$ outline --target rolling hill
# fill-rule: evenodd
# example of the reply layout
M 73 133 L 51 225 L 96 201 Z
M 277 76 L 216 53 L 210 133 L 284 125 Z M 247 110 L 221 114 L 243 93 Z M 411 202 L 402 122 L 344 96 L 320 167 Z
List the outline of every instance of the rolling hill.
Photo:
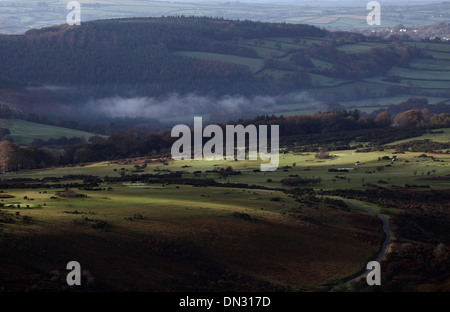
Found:
M 450 101 L 449 44 L 380 39 L 349 32 L 332 32 L 309 25 L 228 20 L 215 18 L 178 16 L 174 17 L 117 19 L 85 22 L 80 26 L 63 25 L 32 30 L 20 36 L 0 36 L 0 65 L 2 69 L 0 83 L 0 95 L 13 89 L 20 94 L 46 91 L 46 99 L 32 105 L 17 97 L 2 102 L 20 108 L 21 112 L 58 116 L 62 110 L 54 111 L 54 105 L 71 107 L 64 117 L 75 119 L 82 115 L 79 108 L 91 100 L 94 104 L 84 116 L 97 114 L 98 99 L 106 106 L 114 106 L 110 98 L 129 99 L 144 99 L 138 109 L 143 111 L 153 105 L 171 105 L 165 101 L 175 94 L 183 101 L 184 97 L 194 94 L 212 103 L 198 108 L 187 103 L 168 112 L 181 112 L 181 116 L 189 118 L 195 114 L 210 116 L 226 110 L 213 104 L 231 95 L 253 100 L 261 96 L 271 97 L 270 104 L 252 113 L 272 113 L 288 115 L 313 112 L 323 109 L 323 103 L 338 103 L 345 109 L 357 108 L 367 113 L 392 104 L 397 104 L 413 97 L 426 97 L 431 104 L 444 104 Z M 175 116 L 155 114 L 151 117 L 171 119 Z
M 17 119 L 6 119 L 0 118 L 0 128 L 5 128 L 10 130 L 12 139 L 15 143 L 24 144 L 31 144 L 34 139 L 48 140 L 48 139 L 52 138 L 56 139 L 64 136 L 68 138 L 75 137 L 83 138 L 85 142 L 91 137 L 96 135 L 92 133 L 65 128 L 31 122 L 23 120 Z

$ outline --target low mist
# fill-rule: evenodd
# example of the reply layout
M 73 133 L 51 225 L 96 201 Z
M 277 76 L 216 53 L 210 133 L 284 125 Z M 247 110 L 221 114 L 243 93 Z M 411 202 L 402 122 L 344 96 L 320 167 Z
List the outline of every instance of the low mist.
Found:
M 85 104 L 83 111 L 88 111 L 93 114 L 109 118 L 120 118 L 157 119 L 162 122 L 169 122 L 189 119 L 193 116 L 207 116 L 206 120 L 210 122 L 226 122 L 232 120 L 251 118 L 264 114 L 271 114 L 276 113 L 276 109 L 278 105 L 287 104 L 295 104 L 311 102 L 313 101 L 306 92 L 296 94 L 292 94 L 274 97 L 268 96 L 260 96 L 249 98 L 238 96 L 225 96 L 218 98 L 191 94 L 182 96 L 177 94 L 173 94 L 164 98 L 148 97 L 139 97 L 125 98 L 117 96 L 113 97 L 92 100 Z

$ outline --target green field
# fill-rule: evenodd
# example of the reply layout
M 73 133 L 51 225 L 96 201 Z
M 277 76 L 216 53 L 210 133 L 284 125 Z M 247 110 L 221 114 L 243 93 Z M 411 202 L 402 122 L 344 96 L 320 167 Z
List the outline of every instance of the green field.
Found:
M 366 52 L 373 48 L 375 46 L 368 43 L 359 43 L 355 44 L 351 44 L 339 45 L 337 48 L 338 50 L 343 51 L 347 53 L 359 53 Z
M 76 130 L 43 124 L 36 123 L 30 122 L 24 120 L 16 119 L 4 119 L 0 118 L 0 127 L 9 129 L 12 137 L 15 143 L 24 144 L 29 144 L 35 139 L 49 140 L 47 139 L 51 138 L 55 139 L 64 136 L 68 138 L 74 137 L 78 137 L 83 138 L 87 141 L 90 137 L 95 136 L 95 134 L 83 131 Z
M 212 53 L 202 52 L 182 51 L 178 51 L 173 54 L 184 56 L 212 61 L 216 61 L 232 63 L 248 66 L 252 72 L 257 72 L 263 68 L 263 61 L 260 59 L 250 58 L 231 55 Z
M 414 59 L 410 64 L 411 67 L 416 69 L 423 70 L 439 70 L 437 71 L 446 70 L 450 70 L 450 60 L 447 61 L 443 60 L 437 61 L 434 59 Z
M 353 213 L 339 211 L 325 205 L 314 208 L 304 205 L 301 213 L 309 218 L 307 222 L 289 217 L 290 212 L 300 205 L 280 191 L 210 187 L 206 189 L 182 185 L 166 185 L 136 186 L 113 183 L 104 185 L 110 191 L 84 191 L 86 198 L 74 199 L 55 197 L 55 191 L 44 189 L 7 191 L 16 198 L 2 200 L 6 208 L 5 212 L 31 217 L 32 224 L 6 224 L 0 228 L 9 240 L 0 239 L 0 247 L 7 248 L 11 243 L 21 244 L 22 248 L 9 252 L 9 259 L 14 259 L 14 264 L 7 260 L 3 263 L 0 275 L 7 287 L 12 282 L 5 270 L 27 262 L 27 252 L 37 253 L 33 260 L 33 268 L 25 268 L 16 281 L 39 272 L 34 288 L 41 289 L 51 271 L 61 267 L 65 259 L 77 259 L 90 274 L 98 281 L 95 285 L 101 289 L 124 290 L 226 290 L 234 289 L 238 291 L 261 289 L 319 290 L 358 272 L 363 265 L 376 251 L 376 247 L 353 238 L 353 234 L 361 231 L 350 227 Z M 65 290 L 63 285 L 49 281 L 47 286 Z M 96 229 L 95 224 L 108 224 L 107 228 Z M 252 219 L 239 218 L 240 214 L 248 215 Z M 185 272 L 196 272 L 198 279 Z M 92 166 L 90 173 L 96 172 Z M 33 200 L 21 200 L 26 197 Z
M 398 161 L 394 163 L 390 161 L 379 161 L 380 157 L 394 155 L 395 149 L 380 151 L 381 152 L 358 153 L 353 150 L 334 151 L 330 153 L 335 157 L 327 160 L 317 160 L 312 153 L 295 154 L 291 153 L 280 155 L 279 169 L 274 172 L 254 172 L 260 168 L 260 162 L 248 160 L 236 162 L 232 161 L 183 161 L 169 162 L 166 167 L 157 162 L 151 162 L 143 173 L 150 173 L 160 170 L 169 170 L 173 172 L 182 172 L 186 177 L 219 179 L 219 174 L 210 171 L 216 168 L 230 166 L 245 174 L 228 176 L 225 180 L 234 183 L 245 183 L 277 188 L 282 187 L 280 181 L 288 176 L 297 174 L 303 177 L 322 177 L 322 183 L 317 188 L 334 189 L 339 188 L 366 189 L 361 182 L 362 177 L 366 182 L 375 183 L 381 179 L 388 181 L 387 186 L 399 186 L 407 184 L 417 184 L 422 175 L 435 168 L 433 175 L 444 175 L 448 173 L 450 156 L 446 154 L 435 155 L 434 159 L 417 157 L 424 153 L 414 152 L 408 152 L 398 155 Z M 119 165 L 109 162 L 89 164 L 82 167 L 59 168 L 28 173 L 23 172 L 17 177 L 38 177 L 51 176 L 59 177 L 69 174 L 89 174 L 101 176 L 119 176 L 120 168 L 129 171 L 133 170 L 133 164 L 123 164 Z M 394 142 L 387 144 L 392 145 L 411 141 L 428 139 L 438 142 L 449 142 L 449 129 L 437 129 L 432 133 L 427 133 L 422 136 Z M 334 168 L 352 168 L 348 173 L 339 174 L 350 179 L 332 181 L 336 174 L 327 170 Z M 443 187 L 442 181 L 430 181 L 429 185 L 431 189 Z M 382 172 L 377 172 L 376 167 L 384 167 Z M 413 174 L 414 170 L 418 172 L 417 176 Z M 150 161 L 145 158 L 141 161 Z M 355 162 L 362 163 L 356 166 Z M 200 171 L 200 175 L 194 173 Z M 295 167 L 291 166 L 295 163 Z
M 173 172 L 182 172 L 184 177 L 195 178 L 206 178 L 219 179 L 218 173 L 208 172 L 218 168 L 230 166 L 244 173 L 239 175 L 230 175 L 222 182 L 243 183 L 251 185 L 258 185 L 273 188 L 282 188 L 281 180 L 292 175 L 297 175 L 308 178 L 318 177 L 322 178 L 322 183 L 313 187 L 319 189 L 365 189 L 362 179 L 367 183 L 377 184 L 378 180 L 385 180 L 385 187 L 400 186 L 407 184 L 420 184 L 420 179 L 430 171 L 435 170 L 434 175 L 444 176 L 449 173 L 450 154 L 435 154 L 434 159 L 417 157 L 424 153 L 416 152 L 407 152 L 398 155 L 398 162 L 378 160 L 384 156 L 391 156 L 396 155 L 394 149 L 388 149 L 380 152 L 358 153 L 353 150 L 332 151 L 333 159 L 319 160 L 315 158 L 314 153 L 306 153 L 298 154 L 290 153 L 280 155 L 279 170 L 272 172 L 254 172 L 260 168 L 260 161 L 245 160 L 241 161 L 197 161 L 191 160 L 171 162 L 164 166 L 157 162 L 151 162 L 143 173 L 151 173 L 160 170 L 169 170 Z M 49 170 L 32 172 L 23 172 L 16 177 L 27 177 L 25 178 L 59 177 L 70 174 L 82 174 L 102 176 L 119 176 L 120 168 L 129 171 L 133 170 L 133 164 L 118 165 L 108 162 L 87 165 L 82 167 L 58 168 Z M 389 145 L 407 142 L 414 140 L 430 139 L 437 142 L 448 142 L 449 129 L 438 129 L 435 134 L 426 134 L 422 136 L 394 142 Z M 438 189 L 444 187 L 450 187 L 449 182 L 435 181 L 428 181 L 428 186 L 432 189 Z M 338 169 L 341 168 L 350 168 L 349 172 L 341 173 L 329 172 L 328 169 Z M 346 178 L 334 181 L 336 175 Z M 379 166 L 384 167 L 382 172 L 376 171 Z M 140 161 L 150 161 L 145 158 Z M 360 161 L 360 165 L 354 164 Z M 415 170 L 418 174 L 414 175 Z M 291 166 L 295 163 L 295 167 Z
M 397 75 L 403 78 L 407 78 L 421 80 L 438 80 L 450 82 L 450 71 L 445 71 L 441 70 L 437 71 L 436 70 L 430 71 L 422 70 L 406 69 L 408 68 L 393 67 L 389 73 L 389 75 Z
M 434 133 L 426 133 L 418 137 L 411 138 L 397 141 L 388 144 L 396 144 L 408 142 L 414 140 L 424 140 L 428 139 L 437 142 L 448 142 L 450 139 L 450 129 L 448 128 L 445 128 L 441 129 L 437 129 L 432 132 Z
M 446 52 L 433 51 L 429 51 L 428 54 L 432 56 L 436 61 L 441 61 L 448 62 L 450 59 L 450 53 Z

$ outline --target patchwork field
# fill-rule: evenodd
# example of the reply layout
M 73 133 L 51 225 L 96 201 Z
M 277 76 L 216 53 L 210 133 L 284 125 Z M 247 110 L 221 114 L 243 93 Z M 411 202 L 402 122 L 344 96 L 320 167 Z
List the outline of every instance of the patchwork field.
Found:
M 243 57 L 236 56 L 223 54 L 210 53 L 202 52 L 181 51 L 174 54 L 179 55 L 191 57 L 207 60 L 218 61 L 232 63 L 248 66 L 252 72 L 257 72 L 263 68 L 263 64 L 262 60 L 258 59 Z
M 427 98 L 430 104 L 443 103 L 449 102 L 448 92 L 450 83 L 450 75 L 448 59 L 450 59 L 450 49 L 448 44 L 407 42 L 410 46 L 422 47 L 430 58 L 422 57 L 413 59 L 408 67 L 394 67 L 384 76 L 374 76 L 361 79 L 345 79 L 322 73 L 317 73 L 317 69 L 324 70 L 332 68 L 334 64 L 314 57 L 310 58 L 315 67 L 316 71 L 300 66 L 294 66 L 291 59 L 293 54 L 288 48 L 306 49 L 313 44 L 322 44 L 330 39 L 307 38 L 300 40 L 279 37 L 281 38 L 264 38 L 257 44 L 250 40 L 239 40 L 237 46 L 250 47 L 258 52 L 258 58 L 249 58 L 229 55 L 191 51 L 181 51 L 176 54 L 200 59 L 233 63 L 246 66 L 259 77 L 271 77 L 278 79 L 293 73 L 292 69 L 303 71 L 310 77 L 312 86 L 301 91 L 305 96 L 305 101 L 289 103 L 280 103 L 275 107 L 269 108 L 270 112 L 279 115 L 289 115 L 313 113 L 320 110 L 319 102 L 333 101 L 348 109 L 358 108 L 365 113 L 369 113 L 392 104 L 398 104 L 412 97 L 422 96 Z M 359 42 L 358 43 L 338 45 L 337 49 L 347 53 L 362 53 L 370 51 L 374 46 L 387 46 L 389 43 Z M 264 60 L 269 57 L 282 62 L 286 69 L 267 66 Z M 229 44 L 237 44 L 230 41 Z

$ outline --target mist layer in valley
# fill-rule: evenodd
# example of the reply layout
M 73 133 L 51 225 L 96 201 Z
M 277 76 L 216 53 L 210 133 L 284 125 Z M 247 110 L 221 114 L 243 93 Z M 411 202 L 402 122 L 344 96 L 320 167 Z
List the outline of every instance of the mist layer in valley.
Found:
M 192 121 L 192 116 L 203 116 L 205 121 L 219 123 L 224 123 L 229 121 L 255 117 L 259 115 L 272 114 L 277 114 L 277 106 L 284 105 L 315 102 L 306 92 L 302 92 L 281 96 L 263 96 L 247 97 L 236 95 L 227 95 L 219 97 L 207 96 L 202 96 L 194 94 L 181 95 L 175 93 L 162 97 L 148 97 L 144 96 L 132 97 L 113 96 L 95 99 L 90 100 L 78 107 L 77 112 L 78 118 L 86 119 L 123 119 L 156 120 L 165 124 L 170 124 L 182 121 Z

